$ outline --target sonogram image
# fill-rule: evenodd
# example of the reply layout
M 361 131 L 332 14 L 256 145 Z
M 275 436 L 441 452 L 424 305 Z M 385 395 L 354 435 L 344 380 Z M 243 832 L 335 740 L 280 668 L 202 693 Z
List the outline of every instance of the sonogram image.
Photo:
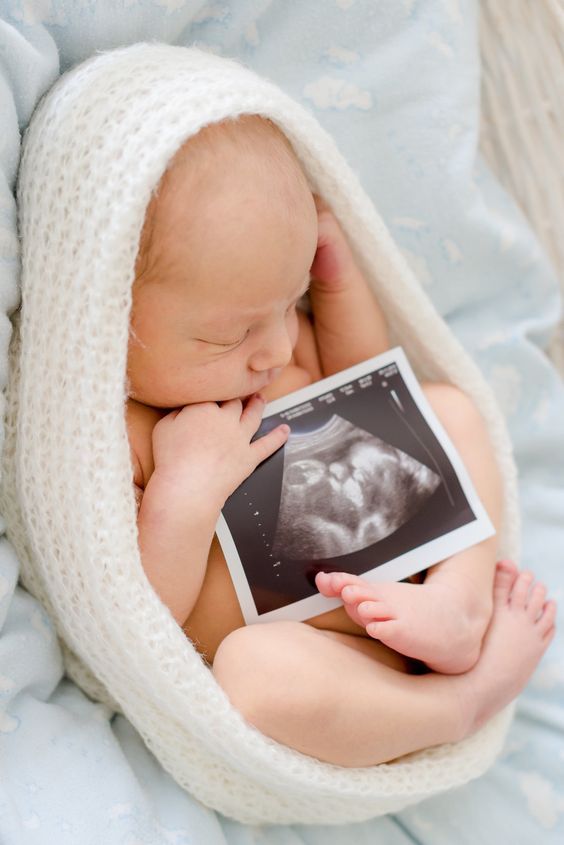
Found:
M 312 385 L 298 397 L 285 398 L 265 416 L 254 438 L 260 437 L 281 423 L 289 423 L 291 431 L 285 445 L 261 463 L 225 502 L 218 534 L 247 621 L 300 604 L 296 612 L 306 620 L 308 599 L 319 599 L 315 578 L 318 571 L 339 571 L 362 575 L 381 567 L 406 577 L 449 555 L 451 546 L 443 538 L 456 538 L 457 531 L 478 521 L 441 440 L 446 434 L 430 426 L 422 395 L 416 395 L 417 382 L 407 383 L 401 370 L 408 372 L 409 362 L 397 363 L 398 350 L 389 350 L 383 363 L 368 361 L 353 376 L 340 374 Z
M 406 453 L 334 413 L 325 424 L 316 430 L 302 434 L 291 434 L 285 446 L 281 498 L 273 546 L 273 553 L 295 559 L 319 559 L 336 557 L 363 549 L 390 535 L 415 515 L 441 482 L 440 476 Z

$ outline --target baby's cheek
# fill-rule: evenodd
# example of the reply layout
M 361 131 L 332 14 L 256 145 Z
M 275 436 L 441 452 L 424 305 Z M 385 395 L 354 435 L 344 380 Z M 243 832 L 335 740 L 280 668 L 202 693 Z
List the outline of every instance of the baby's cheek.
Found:
M 261 390 L 261 393 L 267 401 L 271 401 L 299 389 L 309 385 L 313 381 L 310 374 L 303 368 L 294 364 L 289 364 L 283 368 L 281 372 L 274 381 Z

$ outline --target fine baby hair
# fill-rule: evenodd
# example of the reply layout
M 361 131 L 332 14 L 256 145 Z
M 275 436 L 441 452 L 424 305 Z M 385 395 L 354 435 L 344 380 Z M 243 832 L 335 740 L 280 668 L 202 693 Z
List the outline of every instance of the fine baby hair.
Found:
M 231 157 L 223 154 L 232 150 L 252 163 L 257 185 L 264 184 L 266 191 L 280 191 L 281 185 L 286 187 L 281 206 L 291 214 L 293 209 L 293 192 L 290 187 L 295 180 L 307 186 L 306 177 L 288 139 L 272 120 L 259 114 L 240 114 L 205 126 L 185 142 L 169 161 L 148 205 L 140 241 L 136 269 L 137 279 L 147 272 L 153 261 L 152 249 L 155 245 L 155 204 L 163 200 L 169 192 L 174 192 L 174 178 L 177 170 L 182 169 L 189 179 L 190 190 L 200 198 L 205 195 L 210 179 L 221 185 L 230 165 Z M 271 178 L 278 172 L 283 177 L 292 177 L 281 179 Z M 189 237 L 189 231 L 183 235 Z M 278 199 L 275 193 L 273 199 Z

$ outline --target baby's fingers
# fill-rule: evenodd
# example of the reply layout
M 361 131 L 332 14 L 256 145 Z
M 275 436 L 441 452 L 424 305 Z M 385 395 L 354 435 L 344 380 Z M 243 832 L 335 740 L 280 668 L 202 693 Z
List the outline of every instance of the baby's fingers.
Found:
M 265 435 L 253 442 L 251 446 L 256 466 L 266 459 L 284 445 L 290 432 L 290 427 L 287 425 L 280 425 Z
M 242 410 L 240 418 L 241 423 L 248 434 L 250 438 L 258 429 L 262 419 L 266 400 L 258 393 L 254 393 L 248 400 Z

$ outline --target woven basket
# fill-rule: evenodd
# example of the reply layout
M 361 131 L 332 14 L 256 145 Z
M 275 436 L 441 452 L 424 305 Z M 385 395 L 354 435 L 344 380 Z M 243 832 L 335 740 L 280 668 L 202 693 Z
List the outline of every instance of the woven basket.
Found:
M 481 0 L 480 38 L 482 59 L 482 118 L 480 144 L 482 153 L 499 179 L 521 206 L 553 263 L 564 295 L 564 62 L 564 0 Z M 559 325 L 552 339 L 549 352 L 564 377 L 564 319 L 561 312 Z

